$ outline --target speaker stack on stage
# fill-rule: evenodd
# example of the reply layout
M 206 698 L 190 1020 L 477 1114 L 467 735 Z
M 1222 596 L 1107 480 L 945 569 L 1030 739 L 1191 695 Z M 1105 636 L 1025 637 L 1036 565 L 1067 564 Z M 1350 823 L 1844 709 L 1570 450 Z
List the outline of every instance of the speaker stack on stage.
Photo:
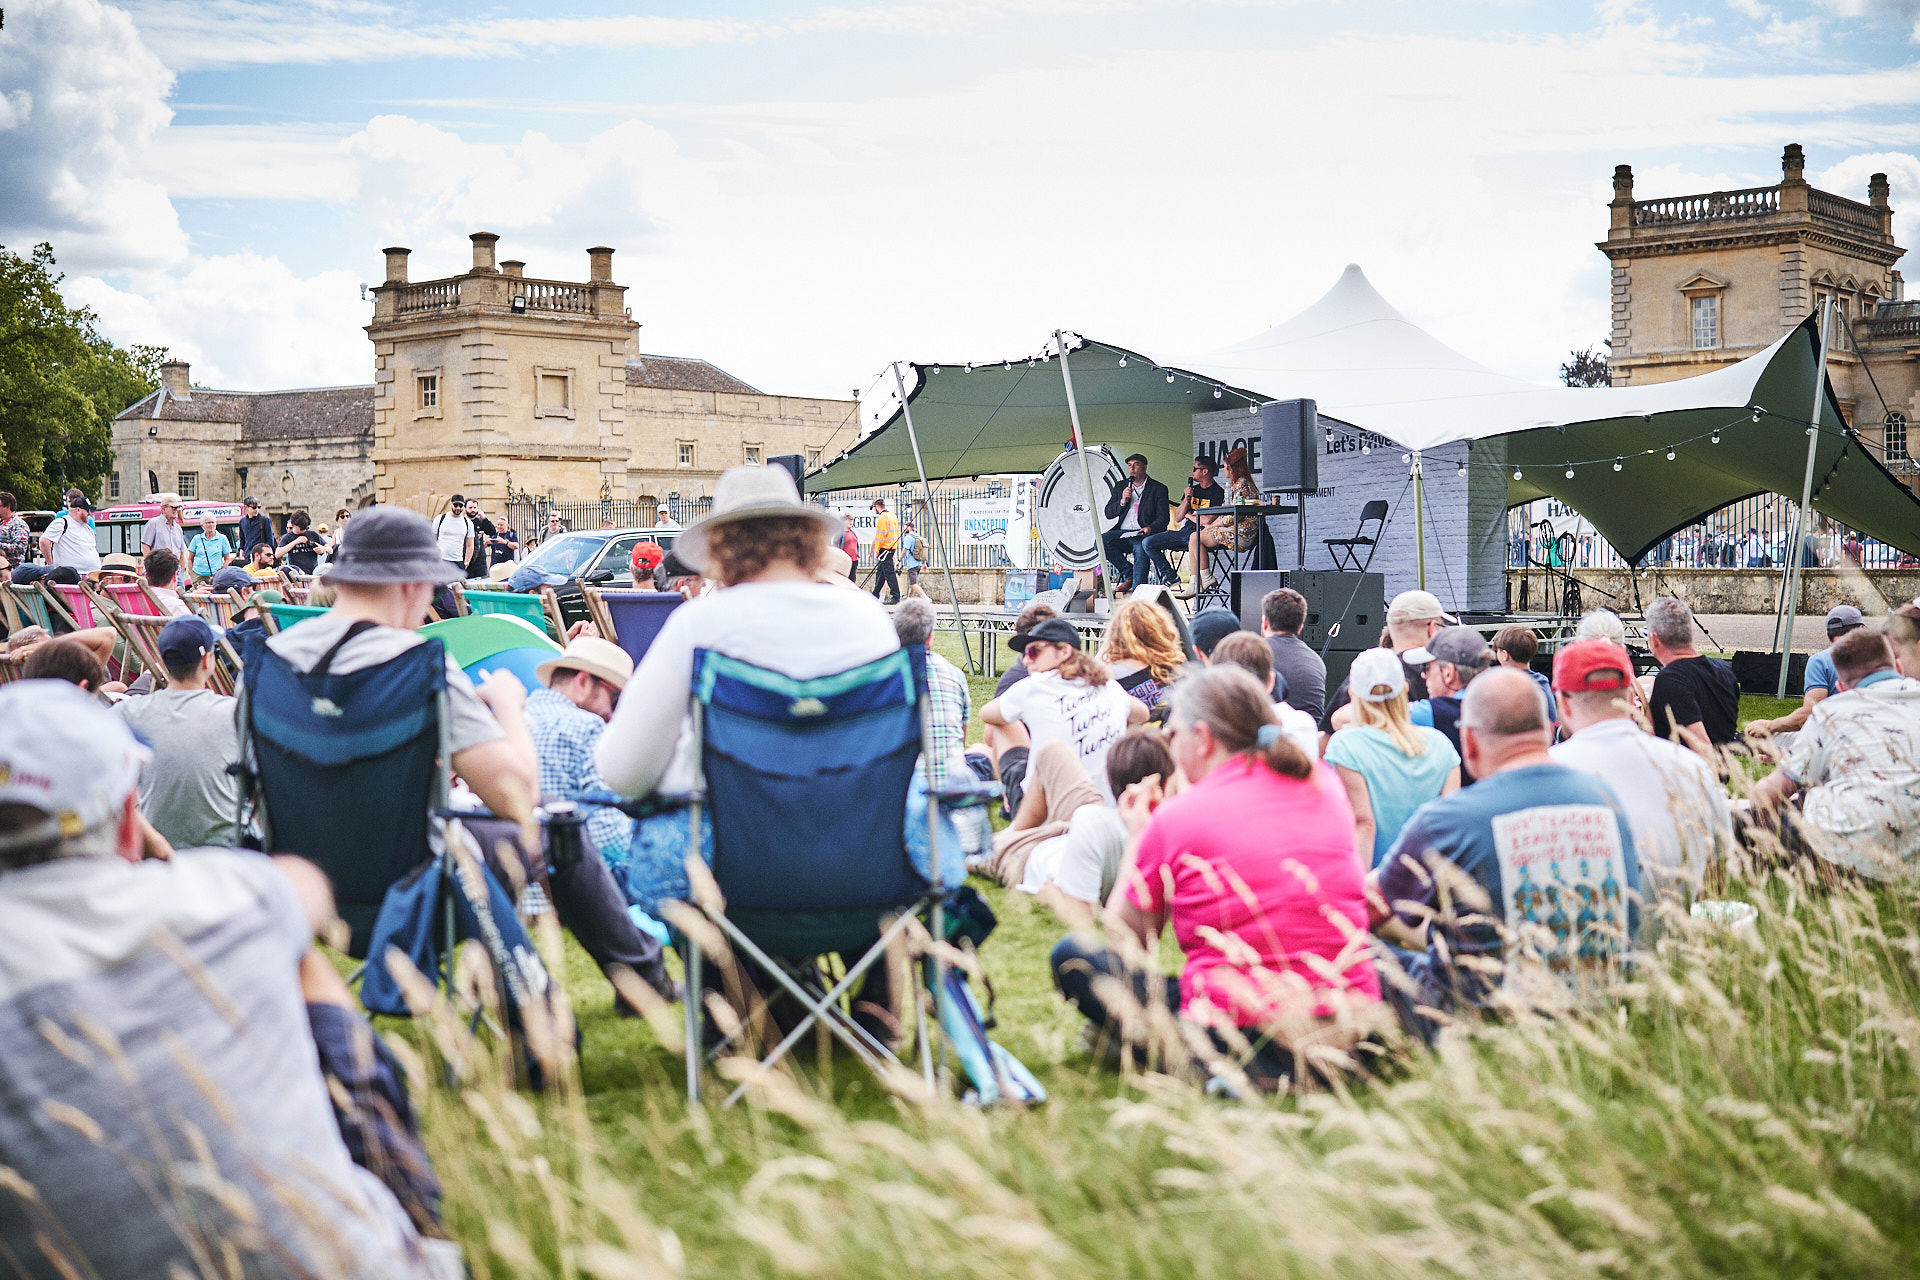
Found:
M 1377 645 L 1385 620 L 1386 605 L 1383 574 L 1327 571 L 1271 571 L 1251 570 L 1235 573 L 1231 589 L 1231 607 L 1246 628 L 1258 632 L 1262 619 L 1262 601 L 1267 594 L 1284 586 L 1299 592 L 1307 600 L 1307 614 L 1300 638 L 1316 651 L 1324 653 L 1329 693 L 1344 679 L 1356 654 Z
M 795 482 L 796 488 L 801 488 L 805 470 L 805 461 L 802 455 L 792 454 L 790 455 L 776 455 L 768 457 L 766 465 L 770 467 L 778 467 L 787 471 Z

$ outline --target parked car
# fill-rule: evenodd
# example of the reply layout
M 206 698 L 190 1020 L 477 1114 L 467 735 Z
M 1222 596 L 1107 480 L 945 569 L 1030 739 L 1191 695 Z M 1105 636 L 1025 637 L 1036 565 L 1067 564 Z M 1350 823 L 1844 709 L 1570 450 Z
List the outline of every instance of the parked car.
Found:
M 567 532 L 550 537 L 513 566 L 495 566 L 495 574 L 500 577 L 527 576 L 524 571 L 533 570 L 546 576 L 547 583 L 559 589 L 564 584 L 631 588 L 630 558 L 634 546 L 643 541 L 654 541 L 670 550 L 680 531 L 675 529 L 629 528 L 625 529 Z

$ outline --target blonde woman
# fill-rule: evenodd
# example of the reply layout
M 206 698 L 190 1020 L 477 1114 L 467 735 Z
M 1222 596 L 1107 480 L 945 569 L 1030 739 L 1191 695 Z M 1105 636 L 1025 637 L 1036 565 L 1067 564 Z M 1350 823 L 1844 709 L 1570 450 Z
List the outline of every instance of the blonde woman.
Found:
M 1167 686 L 1180 674 L 1186 658 L 1176 630 L 1167 612 L 1151 599 L 1130 599 L 1117 605 L 1106 630 L 1099 656 L 1121 688 L 1151 710 L 1163 699 Z
M 1200 515 L 1195 518 L 1196 529 L 1189 537 L 1190 562 L 1196 569 L 1191 583 L 1179 596 L 1190 599 L 1212 586 L 1208 555 L 1212 549 L 1232 543 L 1235 550 L 1241 552 L 1251 549 L 1257 541 L 1260 517 L 1251 515 L 1233 517 Z M 1248 451 L 1243 445 L 1232 450 L 1223 459 L 1226 495 L 1225 503 L 1229 505 L 1259 504 L 1260 494 L 1251 474 Z
M 1323 758 L 1337 768 L 1353 809 L 1357 849 L 1370 866 L 1379 866 L 1413 813 L 1427 802 L 1460 788 L 1460 755 L 1440 731 L 1410 722 L 1405 671 L 1398 656 L 1388 648 L 1367 650 L 1355 659 L 1349 676 L 1353 713 L 1351 724 L 1332 735 Z

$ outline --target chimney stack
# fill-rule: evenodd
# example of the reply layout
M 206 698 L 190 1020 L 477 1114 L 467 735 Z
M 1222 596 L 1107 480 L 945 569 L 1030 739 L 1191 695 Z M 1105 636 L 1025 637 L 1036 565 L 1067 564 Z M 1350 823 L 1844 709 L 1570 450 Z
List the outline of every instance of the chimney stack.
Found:
M 1630 235 L 1634 185 L 1631 165 L 1616 165 L 1613 176 L 1613 200 L 1609 203 L 1610 215 L 1609 237 Z
M 588 249 L 590 268 L 589 283 L 608 283 L 612 282 L 611 260 L 615 250 L 611 247 L 599 246 Z
M 518 260 L 504 260 L 499 265 L 504 276 L 512 278 L 523 278 L 525 262 Z
M 482 232 L 470 235 L 472 246 L 472 273 L 481 274 L 497 274 L 497 268 L 495 264 L 495 247 L 499 238 L 498 234 Z
M 383 250 L 386 262 L 386 284 L 406 284 L 408 280 L 408 261 L 410 250 L 404 247 L 389 247 Z
M 191 398 L 190 366 L 187 361 L 174 359 L 163 362 L 159 367 L 162 386 L 170 397 L 179 398 Z
M 1804 184 L 1804 156 L 1802 146 L 1796 143 L 1789 144 L 1784 148 L 1782 161 L 1783 181 L 1790 184 Z

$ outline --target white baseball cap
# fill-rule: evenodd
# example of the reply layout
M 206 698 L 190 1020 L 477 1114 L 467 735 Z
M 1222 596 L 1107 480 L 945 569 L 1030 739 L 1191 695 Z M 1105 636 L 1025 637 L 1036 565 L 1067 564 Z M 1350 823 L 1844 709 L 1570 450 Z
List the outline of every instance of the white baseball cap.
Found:
M 1407 689 L 1408 682 L 1400 657 L 1390 649 L 1372 648 L 1357 655 L 1350 668 L 1349 679 L 1350 696 L 1359 700 L 1376 703 L 1384 703 Z
M 135 739 L 125 722 L 93 697 L 63 680 L 44 679 L 15 682 L 0 688 L 0 723 L 34 726 L 33 732 L 0 735 L 0 804 L 22 804 L 47 814 L 45 823 L 0 838 L 0 850 L 23 848 L 77 836 L 115 817 L 138 782 L 140 770 L 149 753 Z

